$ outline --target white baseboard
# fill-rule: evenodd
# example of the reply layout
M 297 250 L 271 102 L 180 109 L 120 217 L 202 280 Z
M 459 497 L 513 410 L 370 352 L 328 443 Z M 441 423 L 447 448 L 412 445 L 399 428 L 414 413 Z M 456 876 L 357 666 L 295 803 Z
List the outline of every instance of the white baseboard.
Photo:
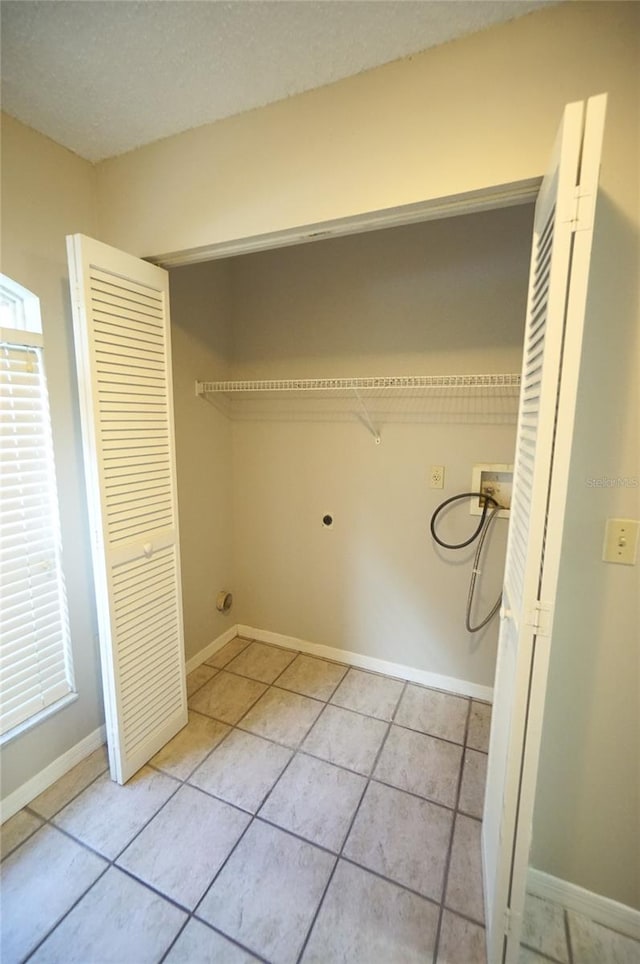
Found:
M 269 631 L 243 625 L 237 625 L 238 635 L 332 660 L 353 665 L 357 667 L 415 682 L 425 686 L 468 697 L 472 697 L 483 701 L 492 702 L 493 696 L 493 688 L 459 679 L 429 672 L 378 658 L 319 644 Z
M 3 823 L 59 779 L 74 766 L 87 756 L 106 742 L 106 731 L 104 725 L 95 730 L 56 759 L 32 778 L 19 787 L 0 802 L 0 822 Z
M 583 915 L 604 926 L 640 941 L 640 911 L 585 889 L 572 883 L 530 867 L 528 871 L 527 884 L 528 893 L 560 905 L 566 909 Z
M 207 659 L 219 650 L 236 636 L 240 635 L 238 626 L 235 624 L 228 629 L 187 661 L 185 667 L 187 675 L 199 666 Z

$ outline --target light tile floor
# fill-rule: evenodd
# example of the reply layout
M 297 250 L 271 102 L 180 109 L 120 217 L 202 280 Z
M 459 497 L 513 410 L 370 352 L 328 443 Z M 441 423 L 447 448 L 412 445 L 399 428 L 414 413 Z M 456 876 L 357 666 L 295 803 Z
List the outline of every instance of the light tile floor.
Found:
M 165 961 L 171 964 L 236 964 L 263 961 L 278 964 L 349 962 L 353 964 L 485 964 L 479 818 L 485 776 L 490 706 L 250 640 L 236 639 L 188 676 L 189 724 L 123 788 L 109 781 L 105 751 L 97 750 L 2 827 L 2 964 L 25 961 L 134 964 Z M 534 964 L 553 959 L 568 964 L 558 945 L 541 945 L 531 924 L 522 962 Z M 574 956 L 592 937 L 584 925 L 575 935 L 573 964 L 607 959 Z
M 527 895 L 521 949 L 520 964 L 640 964 L 640 941 L 618 933 L 582 915 L 565 909 L 556 904 L 532 895 Z

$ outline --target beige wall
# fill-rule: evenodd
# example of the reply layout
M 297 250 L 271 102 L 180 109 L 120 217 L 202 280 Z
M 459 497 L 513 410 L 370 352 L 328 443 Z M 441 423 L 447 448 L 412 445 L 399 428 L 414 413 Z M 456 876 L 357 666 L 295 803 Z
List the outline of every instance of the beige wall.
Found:
M 37 133 L 2 114 L 2 271 L 40 297 L 44 339 L 46 369 L 50 398 L 63 545 L 63 563 L 66 582 L 78 701 L 2 748 L 2 796 L 6 796 L 103 723 L 88 524 L 84 488 L 68 276 L 66 263 L 65 234 L 79 232 L 95 235 L 95 171 L 91 165 Z
M 476 637 L 465 632 L 464 617 L 473 550 L 457 554 L 435 549 L 427 528 L 433 508 L 448 496 L 470 489 L 473 463 L 513 461 L 515 400 L 504 423 L 492 424 L 479 399 L 466 401 L 470 408 L 461 416 L 462 399 L 410 400 L 406 395 L 386 403 L 394 414 L 382 422 L 380 447 L 354 415 L 358 402 L 338 405 L 347 423 L 302 411 L 309 399 L 291 405 L 294 422 L 238 421 L 233 425 L 234 573 L 238 618 L 243 623 L 486 686 L 493 686 L 497 637 L 497 621 Z M 258 378 L 509 372 L 520 370 L 532 217 L 529 206 L 343 238 L 232 259 L 233 378 Z M 499 519 L 484 561 L 479 610 L 487 612 L 500 592 L 507 524 Z M 462 541 L 477 523 L 466 505 L 441 523 L 450 541 Z M 427 482 L 431 464 L 445 464 L 445 489 L 431 491 Z M 327 511 L 335 517 L 331 531 L 320 524 Z
M 138 255 L 151 256 L 423 200 L 537 176 L 543 171 L 563 104 L 608 89 L 613 95 L 629 83 L 629 49 L 637 23 L 636 3 L 573 2 L 555 7 L 317 90 L 213 124 L 196 129 L 101 163 L 98 167 L 101 230 L 105 240 Z
M 231 353 L 231 308 L 228 266 L 224 261 L 176 269 L 170 275 L 174 404 L 185 645 L 188 660 L 229 627 L 232 616 L 216 612 L 215 601 L 218 590 L 232 586 L 232 523 L 231 424 L 213 405 L 195 396 L 195 380 L 229 378 Z
M 229 260 L 233 290 L 233 373 L 236 378 L 312 377 L 390 374 L 436 374 L 520 371 L 532 218 L 532 206 L 526 205 L 493 212 L 429 222 L 239 257 Z

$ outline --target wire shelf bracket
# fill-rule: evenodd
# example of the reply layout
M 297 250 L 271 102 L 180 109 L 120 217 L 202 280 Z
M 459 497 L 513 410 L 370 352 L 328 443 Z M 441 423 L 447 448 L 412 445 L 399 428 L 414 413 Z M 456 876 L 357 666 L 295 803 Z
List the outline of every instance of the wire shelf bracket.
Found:
M 361 407 L 361 414 L 358 416 L 368 429 L 374 438 L 376 445 L 380 445 L 381 441 L 380 433 L 373 424 L 370 414 L 362 397 L 358 389 L 354 387 L 354 394 Z

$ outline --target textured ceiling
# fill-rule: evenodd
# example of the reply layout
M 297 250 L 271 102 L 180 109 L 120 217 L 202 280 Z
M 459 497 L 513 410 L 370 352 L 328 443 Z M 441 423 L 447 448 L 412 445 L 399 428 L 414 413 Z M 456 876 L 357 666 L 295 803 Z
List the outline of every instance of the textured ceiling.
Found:
M 88 159 L 96 161 L 173 134 L 311 89 L 526 13 L 545 4 L 543 0 L 331 0 L 43 0 L 2 0 L 2 106 L 6 112 Z

